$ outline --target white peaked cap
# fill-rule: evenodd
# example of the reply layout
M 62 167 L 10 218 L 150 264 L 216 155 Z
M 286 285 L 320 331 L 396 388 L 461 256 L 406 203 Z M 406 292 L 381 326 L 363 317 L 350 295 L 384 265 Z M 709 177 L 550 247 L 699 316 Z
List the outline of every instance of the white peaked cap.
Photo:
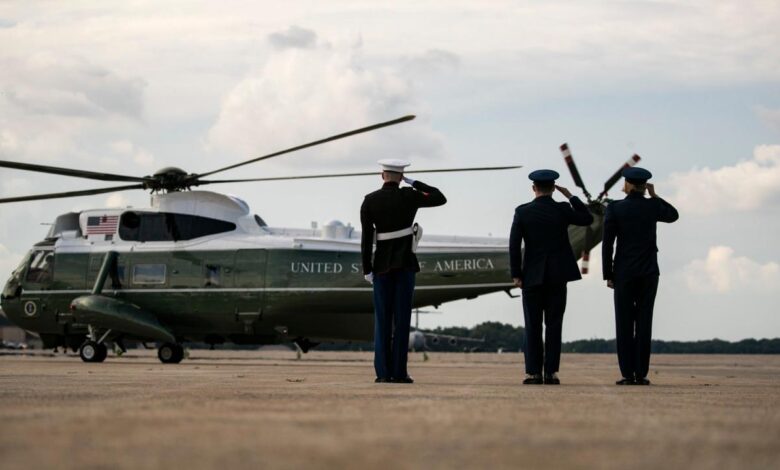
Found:
M 402 173 L 404 172 L 404 168 L 412 164 L 408 161 L 397 159 L 384 159 L 377 162 L 381 167 L 383 171 Z

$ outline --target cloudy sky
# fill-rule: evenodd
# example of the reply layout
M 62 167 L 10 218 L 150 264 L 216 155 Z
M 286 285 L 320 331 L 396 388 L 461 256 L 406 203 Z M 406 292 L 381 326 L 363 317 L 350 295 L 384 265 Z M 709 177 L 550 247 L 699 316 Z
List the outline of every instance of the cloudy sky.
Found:
M 682 216 L 677 224 L 659 227 L 661 279 L 653 333 L 661 339 L 780 337 L 780 149 L 780 5 L 775 1 L 592 2 L 424 1 L 373 2 L 336 0 L 296 2 L 0 2 L 0 159 L 142 175 L 171 164 L 197 173 L 350 129 L 412 113 L 419 115 L 414 122 L 240 169 L 224 176 L 246 177 L 373 169 L 375 160 L 387 157 L 407 157 L 420 167 L 519 164 L 525 168 L 516 172 L 431 176 L 425 180 L 441 188 L 451 201 L 442 208 L 419 213 L 427 233 L 507 236 L 514 207 L 531 197 L 526 173 L 541 166 L 565 171 L 557 146 L 568 141 L 591 193 L 635 151 L 652 172 L 660 194 L 678 206 Z M 224 186 L 224 191 L 241 196 L 272 225 L 302 227 L 335 219 L 356 224 L 362 196 L 379 185 L 375 179 Z M 58 213 L 108 205 L 146 205 L 148 196 L 141 192 L 0 206 L 0 272 L 9 273 Z M 611 291 L 604 287 L 598 261 L 587 279 L 571 284 L 564 339 L 614 337 Z M 472 325 L 488 320 L 522 324 L 520 301 L 499 294 L 442 306 L 442 314 L 423 316 L 421 326 Z M 0 169 L 1 197 L 100 186 L 89 182 Z M 567 175 L 561 182 L 574 187 Z

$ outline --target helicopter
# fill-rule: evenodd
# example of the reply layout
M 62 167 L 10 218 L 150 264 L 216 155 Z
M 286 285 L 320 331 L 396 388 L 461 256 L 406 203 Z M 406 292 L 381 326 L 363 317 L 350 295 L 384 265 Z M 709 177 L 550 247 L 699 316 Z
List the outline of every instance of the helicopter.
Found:
M 77 351 L 84 362 L 104 362 L 109 344 L 124 352 L 126 342 L 156 343 L 161 363 L 180 363 L 184 357 L 184 343 L 258 345 L 294 342 L 304 353 L 323 341 L 365 341 L 373 338 L 372 287 L 364 281 L 360 261 L 360 232 L 338 221 L 307 229 L 271 227 L 239 197 L 192 188 L 211 184 L 370 176 L 372 172 L 233 179 L 208 179 L 212 175 L 307 148 L 412 120 L 410 115 L 303 144 L 197 175 L 171 166 L 149 176 L 137 177 L 1 160 L 0 167 L 103 181 L 131 183 L 112 187 L 4 198 L 1 203 L 73 197 L 140 189 L 152 191 L 150 208 L 94 209 L 58 215 L 43 241 L 36 243 L 12 273 L 0 295 L 0 302 L 9 319 L 21 328 L 37 333 L 46 349 L 64 347 Z M 414 309 L 501 291 L 512 297 L 507 238 L 426 235 L 416 251 L 422 271 L 417 276 Z M 591 227 L 570 227 L 570 239 L 575 253 L 586 253 L 601 240 L 604 197 L 592 200 L 586 190 L 589 207 L 596 219 Z M 413 173 L 512 170 L 521 166 L 501 166 L 407 171 Z M 578 186 L 585 190 L 572 159 L 566 160 Z M 619 178 L 620 170 L 605 188 L 603 195 Z

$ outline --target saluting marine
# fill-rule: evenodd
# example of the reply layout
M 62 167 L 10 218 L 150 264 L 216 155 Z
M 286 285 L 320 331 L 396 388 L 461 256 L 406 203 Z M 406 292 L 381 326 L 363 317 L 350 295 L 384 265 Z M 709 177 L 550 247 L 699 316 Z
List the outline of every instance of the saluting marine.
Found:
M 656 195 L 653 184 L 646 183 L 652 176 L 650 172 L 642 168 L 634 167 L 623 170 L 625 199 L 610 203 L 606 210 L 604 226 L 602 255 L 603 275 L 609 287 L 614 289 L 617 353 L 622 379 L 615 383 L 619 385 L 649 385 L 648 375 L 651 349 L 651 338 L 653 311 L 660 273 L 657 258 L 656 228 L 657 222 L 673 223 L 680 217 L 676 208 Z M 613 261 L 613 248 L 617 240 L 617 247 Z M 645 190 L 651 198 L 645 198 Z
M 373 284 L 375 316 L 375 352 L 374 363 L 377 382 L 414 383 L 407 371 L 407 359 L 412 305 L 416 274 L 420 269 L 415 253 L 417 243 L 422 235 L 422 230 L 414 221 L 417 210 L 422 207 L 436 207 L 446 203 L 446 197 L 436 188 L 403 176 L 404 168 L 411 164 L 402 160 L 388 159 L 378 161 L 382 168 L 383 187 L 365 196 L 361 209 L 362 238 L 361 243 L 363 273 L 367 281 Z M 412 187 L 399 187 L 402 180 Z M 373 253 L 374 242 L 377 249 Z
M 581 279 L 574 254 L 568 237 L 568 225 L 589 226 L 593 221 L 593 217 L 583 203 L 566 189 L 553 184 L 560 174 L 552 170 L 537 170 L 528 175 L 533 182 L 534 200 L 516 208 L 509 241 L 511 275 L 516 286 L 522 288 L 523 304 L 525 323 L 525 359 L 526 377 L 523 384 L 559 384 L 558 372 L 560 360 L 562 325 L 566 304 L 567 282 Z M 555 202 L 551 196 L 556 188 L 571 202 Z M 546 327 L 544 345 L 542 341 L 542 322 Z

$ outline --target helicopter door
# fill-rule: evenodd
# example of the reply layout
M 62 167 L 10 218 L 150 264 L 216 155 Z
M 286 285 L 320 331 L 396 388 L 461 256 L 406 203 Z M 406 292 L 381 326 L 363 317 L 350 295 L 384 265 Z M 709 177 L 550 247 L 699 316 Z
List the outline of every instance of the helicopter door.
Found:
M 106 294 L 110 291 L 120 289 L 126 286 L 126 262 L 121 255 L 115 259 L 114 265 L 111 268 L 103 286 L 104 292 Z M 91 289 L 93 287 L 106 255 L 106 253 L 92 253 L 89 258 L 89 262 L 87 278 L 87 288 Z
M 265 298 L 264 291 L 266 274 L 267 250 L 252 250 L 238 250 L 235 255 L 234 274 L 234 283 L 237 290 L 237 295 L 235 299 L 237 320 L 244 323 L 248 331 L 251 325 L 260 318 L 263 310 Z

